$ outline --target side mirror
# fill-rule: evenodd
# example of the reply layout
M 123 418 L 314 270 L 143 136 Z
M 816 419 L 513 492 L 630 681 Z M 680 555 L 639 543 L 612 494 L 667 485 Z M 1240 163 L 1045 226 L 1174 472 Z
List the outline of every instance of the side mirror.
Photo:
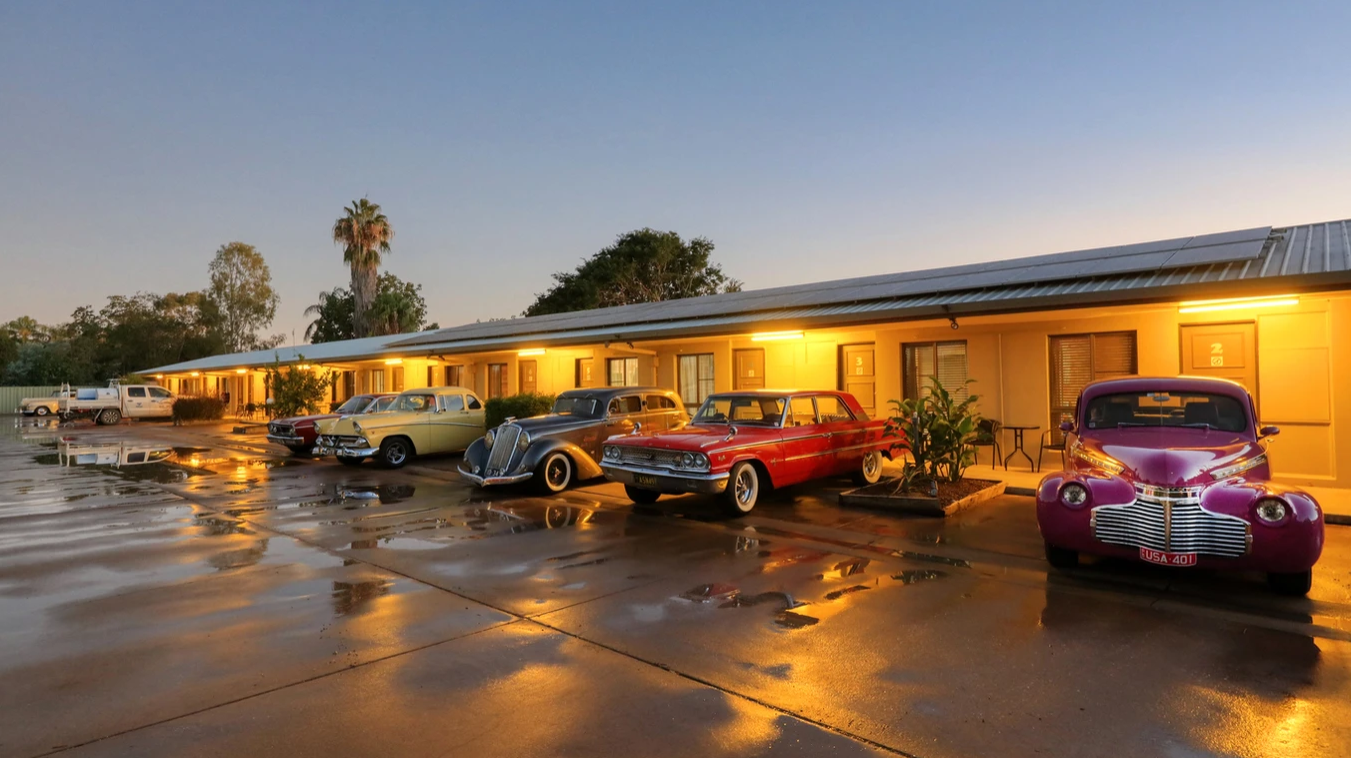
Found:
M 1277 435 L 1281 432 L 1278 426 L 1265 426 L 1261 427 L 1258 434 L 1259 438 L 1263 438 Z
M 1059 426 L 1059 428 L 1062 432 L 1069 433 L 1074 432 L 1074 426 L 1073 422 L 1069 421 L 1062 421 Z

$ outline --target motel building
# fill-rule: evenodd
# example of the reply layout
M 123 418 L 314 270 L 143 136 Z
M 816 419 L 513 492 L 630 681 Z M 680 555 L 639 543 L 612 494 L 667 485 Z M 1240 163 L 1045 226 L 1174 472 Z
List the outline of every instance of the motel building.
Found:
M 1281 427 L 1269 450 L 1279 479 L 1305 486 L 1351 488 L 1351 220 L 1278 228 L 1266 227 L 1097 249 L 554 315 L 477 323 L 440 330 L 219 356 L 151 369 L 164 385 L 180 394 L 226 396 L 234 413 L 266 402 L 263 367 L 277 360 L 339 374 L 332 400 L 367 392 L 394 392 L 428 386 L 457 385 L 489 398 L 525 392 L 555 393 L 580 386 L 653 385 L 674 389 L 694 408 L 710 393 L 749 388 L 838 388 L 853 392 L 872 415 L 887 415 L 891 400 L 916 395 L 935 377 L 952 389 L 971 378 L 981 413 L 1007 427 L 1024 426 L 1024 448 L 1035 462 L 1043 445 L 1060 444 L 1059 422 L 1071 416 L 1079 390 L 1092 380 L 1129 375 L 1203 375 L 1238 380 L 1255 395 L 1261 424 Z M 1052 469 L 1060 465 L 1060 452 L 1047 449 L 1042 464 Z M 1014 433 L 1001 432 L 1002 454 L 1009 455 Z M 984 447 L 980 465 L 989 465 L 994 449 Z M 1010 466 L 1031 469 L 1019 455 Z

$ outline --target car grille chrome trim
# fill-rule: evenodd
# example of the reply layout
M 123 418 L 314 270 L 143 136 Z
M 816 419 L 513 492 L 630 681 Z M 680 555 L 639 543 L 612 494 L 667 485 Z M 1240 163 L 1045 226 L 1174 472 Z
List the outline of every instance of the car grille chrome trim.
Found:
M 500 476 L 509 468 L 522 430 L 518 425 L 503 425 L 496 430 L 494 443 L 491 449 L 488 462 L 485 469 L 485 476 Z
M 676 468 L 685 452 L 681 451 L 662 450 L 645 447 L 619 446 L 620 454 L 619 463 L 648 467 Z
M 1191 553 L 1233 558 L 1245 555 L 1249 547 L 1249 523 L 1239 517 L 1212 513 L 1203 509 L 1200 504 L 1201 487 L 1167 488 L 1136 484 L 1136 501 L 1123 505 L 1105 505 L 1094 508 L 1091 522 L 1095 538 L 1105 543 L 1137 547 L 1145 547 L 1166 552 Z
M 361 438 L 354 435 L 322 435 L 318 440 L 321 445 L 325 447 L 356 446 Z
M 294 427 L 290 425 L 273 423 L 269 425 L 269 432 L 278 436 L 290 436 L 294 435 Z

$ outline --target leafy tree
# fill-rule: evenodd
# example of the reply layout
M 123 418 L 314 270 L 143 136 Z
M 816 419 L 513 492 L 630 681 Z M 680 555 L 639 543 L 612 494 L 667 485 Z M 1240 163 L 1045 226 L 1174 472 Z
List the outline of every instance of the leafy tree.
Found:
M 421 285 L 403 281 L 393 274 L 379 275 L 376 295 L 371 310 L 372 336 L 406 333 L 437 326 L 424 323 L 427 307 L 421 292 Z M 314 319 L 306 328 L 305 336 L 312 344 L 352 338 L 356 336 L 353 324 L 354 299 L 350 291 L 339 287 L 319 293 L 319 302 L 306 308 L 305 315 Z
M 209 267 L 210 285 L 205 294 L 218 313 L 226 350 L 230 352 L 239 352 L 258 348 L 260 342 L 256 331 L 269 325 L 274 319 L 279 297 L 272 288 L 270 270 L 263 258 L 253 246 L 240 242 L 231 242 L 220 247 Z
M 12 337 L 7 330 L 0 330 L 0 374 L 3 374 L 4 370 L 18 355 L 20 343 Z
M 615 243 L 586 260 L 573 272 L 560 272 L 553 275 L 554 285 L 525 310 L 524 315 L 531 316 L 648 302 L 654 302 L 740 291 L 742 283 L 725 275 L 720 266 L 709 263 L 714 244 L 706 238 L 697 237 L 685 242 L 676 232 L 660 232 L 647 227 L 619 236 Z
M 271 390 L 272 404 L 270 408 L 271 414 L 278 417 L 288 417 L 322 412 L 326 407 L 331 387 L 337 375 L 333 373 L 322 374 L 307 368 L 299 368 L 305 359 L 298 355 L 296 363 L 283 365 L 278 357 L 265 371 Z
M 13 340 L 20 343 L 35 342 L 45 342 L 50 341 L 54 330 L 50 327 L 41 324 L 29 316 L 24 316 L 12 320 L 4 325 L 4 331 Z
M 377 293 L 379 268 L 383 255 L 391 252 L 390 242 L 395 232 L 379 206 L 363 198 L 344 209 L 344 215 L 336 220 L 332 232 L 334 242 L 344 246 L 344 262 L 349 263 L 351 274 L 351 290 L 354 302 L 353 313 L 353 333 L 356 338 L 374 335 L 371 313 Z
M 56 385 L 64 382 L 87 383 L 77 361 L 73 359 L 69 343 L 63 342 L 42 343 L 38 342 L 27 342 L 20 345 L 15 358 L 5 367 L 3 379 L 4 384 L 12 386 L 31 386 Z

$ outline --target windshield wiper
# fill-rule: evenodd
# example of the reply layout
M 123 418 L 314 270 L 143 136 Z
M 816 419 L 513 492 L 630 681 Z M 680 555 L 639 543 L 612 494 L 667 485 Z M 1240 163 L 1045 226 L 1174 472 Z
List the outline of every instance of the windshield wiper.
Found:
M 1208 431 L 1214 428 L 1208 423 L 1201 422 L 1199 423 L 1190 423 L 1179 425 L 1186 428 L 1202 428 Z

